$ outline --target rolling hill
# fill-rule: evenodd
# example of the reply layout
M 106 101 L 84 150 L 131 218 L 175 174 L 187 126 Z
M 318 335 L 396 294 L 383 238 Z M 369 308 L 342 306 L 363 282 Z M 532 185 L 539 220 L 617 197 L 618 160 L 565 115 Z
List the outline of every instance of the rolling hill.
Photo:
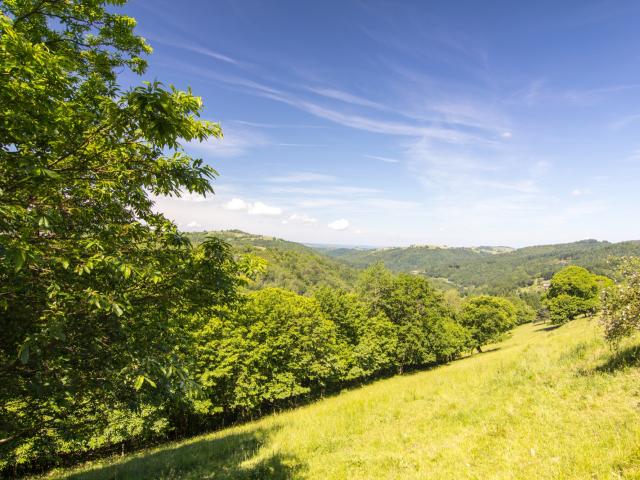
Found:
M 376 262 L 383 262 L 387 268 L 397 272 L 411 272 L 435 278 L 445 279 L 461 287 L 469 289 L 479 289 L 493 293 L 502 293 L 533 284 L 536 279 L 548 279 L 563 266 L 570 264 L 582 266 L 596 273 L 611 276 L 615 275 L 615 269 L 610 263 L 610 259 L 623 256 L 640 256 L 640 241 L 631 241 L 616 243 L 593 240 L 584 240 L 571 243 L 528 247 L 517 249 L 502 247 L 454 248 L 427 246 L 369 249 L 323 248 L 322 253 L 359 268 L 365 267 Z
M 352 285 L 357 275 L 357 271 L 354 267 L 322 254 L 311 248 L 301 244 L 267 236 L 255 235 L 236 230 L 210 232 L 192 232 L 187 234 L 191 241 L 196 244 L 203 241 L 208 235 L 215 235 L 230 244 L 237 253 L 251 253 L 264 259 L 268 262 L 266 273 L 255 282 L 250 285 L 250 289 L 256 290 L 266 287 L 276 287 L 285 288 L 301 294 L 308 293 L 321 286 L 328 286 L 336 288 L 348 288 Z

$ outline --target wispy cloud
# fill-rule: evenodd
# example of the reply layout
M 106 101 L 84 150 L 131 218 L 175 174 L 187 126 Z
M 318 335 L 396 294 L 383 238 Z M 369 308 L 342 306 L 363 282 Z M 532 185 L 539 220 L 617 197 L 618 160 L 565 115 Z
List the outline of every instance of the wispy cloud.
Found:
M 344 186 L 338 186 L 327 185 L 317 187 L 313 186 L 307 187 L 298 187 L 280 186 L 268 187 L 266 190 L 271 193 L 282 194 L 320 195 L 334 195 L 338 196 L 343 195 L 369 195 L 375 193 L 379 193 L 380 189 L 366 187 Z
M 378 102 L 373 101 L 351 93 L 332 88 L 315 87 L 307 86 L 305 89 L 320 96 L 350 104 L 371 108 L 384 111 L 391 111 L 391 108 Z
M 640 88 L 640 84 L 625 84 L 621 85 L 613 85 L 595 88 L 570 90 L 564 93 L 564 97 L 570 102 L 574 104 L 579 104 L 583 105 L 588 104 L 592 104 L 596 102 L 602 101 L 610 95 L 626 91 Z
M 309 124 L 288 124 L 268 123 L 258 122 L 239 120 L 232 120 L 232 122 L 238 124 L 252 127 L 274 129 L 322 129 L 326 128 L 325 126 Z
M 372 159 L 381 161 L 387 163 L 399 163 L 400 161 L 399 159 L 374 155 L 365 154 L 364 157 Z
M 174 48 L 188 51 L 202 55 L 209 58 L 236 66 L 241 66 L 245 64 L 233 58 L 202 45 L 163 38 L 153 35 L 147 35 L 146 38 L 152 43 L 156 43 L 165 45 Z
M 505 100 L 509 103 L 516 103 L 523 104 L 527 106 L 532 106 L 538 103 L 544 96 L 543 92 L 546 84 L 547 83 L 545 79 L 535 79 L 513 93 Z
M 311 148 L 326 148 L 327 146 L 328 145 L 319 144 L 315 144 L 293 143 L 274 143 L 274 146 L 290 147 Z
M 495 134 L 488 135 L 478 132 L 471 132 L 457 125 L 446 126 L 446 121 L 439 119 L 410 122 L 404 121 L 398 121 L 341 111 L 309 100 L 279 87 L 272 87 L 260 82 L 237 76 L 223 74 L 206 69 L 196 67 L 184 64 L 180 67 L 194 73 L 240 89 L 246 93 L 284 103 L 312 115 L 346 127 L 381 134 L 396 136 L 426 137 L 452 143 L 475 143 L 487 145 L 496 144 Z M 437 123 L 445 126 L 430 125 L 425 123 Z
M 265 180 L 268 182 L 275 183 L 295 183 L 318 182 L 332 182 L 337 179 L 335 176 L 313 172 L 294 172 L 281 176 L 269 177 Z
M 270 138 L 257 130 L 244 127 L 222 125 L 223 134 L 223 138 L 219 139 L 215 138 L 210 138 L 203 142 L 191 141 L 186 144 L 187 147 L 221 157 L 233 157 L 242 155 L 253 149 L 264 147 L 272 144 Z
M 303 213 L 304 214 L 293 214 L 288 217 L 289 222 L 290 221 L 299 222 L 307 224 L 313 224 L 318 222 L 319 221 L 315 218 Z
M 610 128 L 613 130 L 619 130 L 624 128 L 632 123 L 636 122 L 636 121 L 640 120 L 640 114 L 631 114 L 633 115 L 628 115 L 621 118 L 615 121 L 610 124 Z

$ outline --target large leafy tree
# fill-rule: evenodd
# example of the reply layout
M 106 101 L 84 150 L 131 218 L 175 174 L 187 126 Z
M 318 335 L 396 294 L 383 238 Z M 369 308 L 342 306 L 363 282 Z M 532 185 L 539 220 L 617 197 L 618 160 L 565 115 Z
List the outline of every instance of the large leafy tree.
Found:
M 465 301 L 459 315 L 461 323 L 469 329 L 472 339 L 472 345 L 480 351 L 482 346 L 498 340 L 500 336 L 515 326 L 517 321 L 517 310 L 508 299 L 486 295 L 481 296 L 472 297 Z
M 369 377 L 384 370 L 388 370 L 395 365 L 395 354 L 397 346 L 397 338 L 395 326 L 383 313 L 371 314 L 369 305 L 360 298 L 356 294 L 341 290 L 324 287 L 315 292 L 314 296 L 326 318 L 335 324 L 340 357 L 340 366 L 342 370 L 342 379 L 349 380 Z
M 563 324 L 581 315 L 594 313 L 599 307 L 599 293 L 602 287 L 607 284 L 606 277 L 598 277 L 584 268 L 577 266 L 568 266 L 559 271 L 552 277 L 549 289 L 546 294 L 545 300 L 549 310 L 551 322 L 555 324 Z
M 440 292 L 436 291 L 425 278 L 413 275 L 403 274 L 394 277 L 381 266 L 377 265 L 364 272 L 360 282 L 361 295 L 372 304 L 372 313 L 383 313 L 394 324 L 397 336 L 396 351 L 396 363 L 401 373 L 406 366 L 418 366 L 451 358 L 464 349 L 467 341 L 467 333 L 454 319 L 453 311 L 446 305 Z
M 198 402 L 199 407 L 208 413 L 224 412 L 245 414 L 258 411 L 261 407 L 291 402 L 296 398 L 323 391 L 330 383 L 339 380 L 339 357 L 335 324 L 325 317 L 315 299 L 277 288 L 267 288 L 244 296 L 232 309 L 223 309 L 205 323 L 201 331 L 196 334 L 194 344 L 199 345 L 197 354 L 201 382 L 207 399 Z
M 185 191 L 207 194 L 216 171 L 182 151 L 180 142 L 222 135 L 218 125 L 199 119 L 202 101 L 189 91 L 180 91 L 156 82 L 122 90 L 116 75 L 126 69 L 143 74 L 150 47 L 134 32 L 135 20 L 112 12 L 123 0 L 1 0 L 0 5 L 0 255 L 0 449 L 0 467 L 30 461 L 37 457 L 103 446 L 152 430 L 161 432 L 170 402 L 186 398 L 192 384 L 184 359 L 184 321 L 191 314 L 232 297 L 239 279 L 238 267 L 223 242 L 211 241 L 194 250 L 171 222 L 153 210 L 153 195 L 179 195 Z M 117 417 L 118 426 L 103 432 L 110 415 Z

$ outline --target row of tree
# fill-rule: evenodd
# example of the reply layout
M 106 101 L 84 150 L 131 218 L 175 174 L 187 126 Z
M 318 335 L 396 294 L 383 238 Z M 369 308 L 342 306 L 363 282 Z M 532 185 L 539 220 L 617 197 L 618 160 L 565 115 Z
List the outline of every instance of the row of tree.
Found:
M 64 335 L 54 342 L 44 336 L 11 359 L 12 377 L 4 391 L 3 467 L 46 465 L 68 456 L 75 459 L 94 450 L 144 446 L 149 440 L 183 435 L 300 402 L 366 379 L 449 361 L 499 338 L 518 321 L 517 310 L 507 299 L 485 296 L 466 299 L 457 312 L 445 301 L 444 296 L 422 277 L 404 274 L 394 275 L 379 264 L 362 272 L 355 291 L 321 288 L 311 297 L 273 287 L 246 294 L 237 293 L 244 272 L 225 244 L 213 238 L 191 253 L 192 257 L 204 259 L 200 265 L 186 259 L 191 275 L 205 274 L 188 287 L 199 289 L 163 312 L 163 303 L 145 302 L 147 315 L 127 306 L 121 315 L 113 311 L 83 311 L 82 321 L 65 321 Z M 15 345 L 39 330 L 26 322 L 21 329 L 15 324 L 10 332 Z M 204 289 L 213 279 L 222 289 L 216 293 Z M 224 262 L 225 268 L 209 263 L 213 257 Z M 135 269 L 128 278 L 140 275 Z

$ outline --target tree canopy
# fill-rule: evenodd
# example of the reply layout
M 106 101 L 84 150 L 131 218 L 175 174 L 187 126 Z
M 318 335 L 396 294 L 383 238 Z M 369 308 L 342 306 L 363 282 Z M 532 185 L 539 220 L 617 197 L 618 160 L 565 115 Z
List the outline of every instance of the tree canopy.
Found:
M 546 294 L 546 301 L 552 323 L 561 324 L 574 319 L 579 315 L 592 314 L 599 308 L 599 294 L 602 287 L 610 282 L 606 277 L 600 277 L 593 274 L 584 268 L 576 266 L 568 266 L 558 272 L 552 277 L 549 289 Z
M 189 91 L 182 91 L 154 82 L 122 90 L 117 74 L 127 69 L 138 74 L 144 72 L 150 46 L 134 32 L 135 20 L 113 12 L 103 1 L 6 0 L 0 3 L 0 282 L 0 382 L 3 386 L 0 392 L 0 466 L 46 458 L 47 452 L 72 452 L 99 447 L 127 437 L 166 430 L 166 406 L 189 395 L 193 385 L 182 356 L 186 316 L 231 299 L 242 279 L 242 270 L 224 243 L 213 239 L 194 249 L 172 222 L 152 210 L 154 195 L 180 195 L 186 191 L 201 194 L 212 193 L 213 168 L 183 152 L 179 143 L 221 136 L 219 125 L 199 119 L 203 102 Z M 135 426 L 141 417 L 149 420 L 142 429 Z M 110 434 L 96 433 L 111 422 Z
M 506 299 L 484 295 L 483 296 L 471 297 L 463 304 L 460 315 L 460 322 L 469 329 L 472 339 L 473 346 L 481 352 L 481 347 L 487 344 L 498 340 L 502 334 L 511 329 L 517 323 L 517 312 L 513 304 Z

